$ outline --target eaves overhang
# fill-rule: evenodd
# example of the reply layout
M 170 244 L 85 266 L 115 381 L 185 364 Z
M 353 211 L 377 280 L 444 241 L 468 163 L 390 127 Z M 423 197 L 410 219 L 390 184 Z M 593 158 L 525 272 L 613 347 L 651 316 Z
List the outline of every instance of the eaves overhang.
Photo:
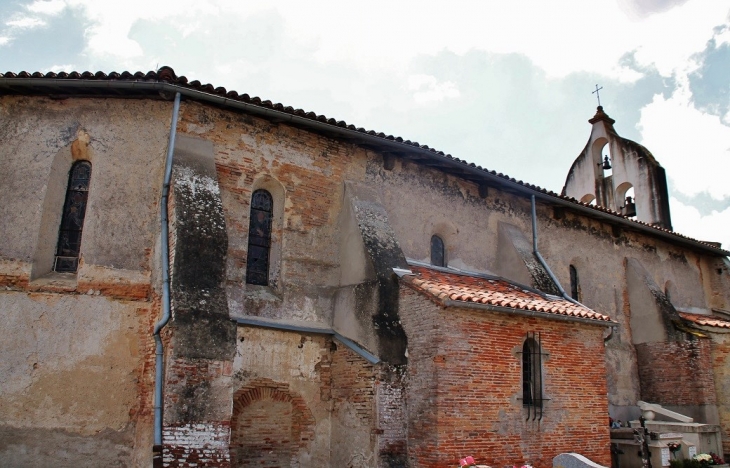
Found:
M 714 256 L 729 256 L 730 252 L 714 245 L 684 236 L 671 231 L 626 218 L 619 214 L 607 209 L 584 204 L 579 201 L 485 168 L 422 145 L 381 133 L 359 129 L 340 121 L 311 113 L 300 115 L 276 107 L 269 102 L 245 102 L 239 98 L 215 93 L 218 89 L 206 84 L 203 90 L 164 81 L 151 80 L 95 79 L 90 73 L 87 79 L 32 77 L 0 77 L 0 94 L 44 95 L 57 98 L 74 97 L 99 97 L 172 99 L 176 92 L 187 98 L 225 108 L 233 109 L 278 123 L 285 123 L 331 137 L 341 139 L 387 155 L 398 156 L 428 167 L 432 167 L 483 186 L 492 187 L 526 197 L 532 196 L 544 203 L 569 210 L 631 231 L 635 231 Z

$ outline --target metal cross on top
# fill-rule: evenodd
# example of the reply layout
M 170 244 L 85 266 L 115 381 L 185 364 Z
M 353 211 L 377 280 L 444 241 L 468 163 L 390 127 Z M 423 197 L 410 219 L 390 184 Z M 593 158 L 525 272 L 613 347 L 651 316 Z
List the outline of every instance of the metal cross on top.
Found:
M 601 106 L 600 101 L 600 99 L 599 90 L 603 89 L 602 85 L 599 89 L 599 87 L 596 83 L 596 87 L 595 91 L 592 92 L 592 94 L 596 94 L 598 100 L 598 104 L 599 108 Z

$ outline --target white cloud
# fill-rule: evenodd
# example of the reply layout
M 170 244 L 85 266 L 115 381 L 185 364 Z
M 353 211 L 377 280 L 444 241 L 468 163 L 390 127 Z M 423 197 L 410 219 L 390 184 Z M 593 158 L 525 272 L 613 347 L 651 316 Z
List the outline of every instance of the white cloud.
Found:
M 721 199 L 730 196 L 730 186 L 727 182 L 727 174 L 730 174 L 730 127 L 723 125 L 718 117 L 703 113 L 695 108 L 691 103 L 691 94 L 686 83 L 681 84 L 668 100 L 659 95 L 655 95 L 653 101 L 642 109 L 639 126 L 642 136 L 642 143 L 649 148 L 660 163 L 666 168 L 668 177 L 672 178 L 677 190 L 690 196 L 706 190 L 714 199 Z
M 640 79 L 645 75 L 633 69 L 627 67 L 619 66 L 613 66 L 608 74 L 608 75 L 616 80 L 621 83 L 634 83 Z
M 460 93 L 455 83 L 450 81 L 440 82 L 434 76 L 422 74 L 417 74 L 408 76 L 408 84 L 406 89 L 413 93 L 413 97 L 416 102 L 420 104 L 443 101 L 448 98 L 458 98 Z
M 730 248 L 730 231 L 727 226 L 730 226 L 730 207 L 720 212 L 714 211 L 709 216 L 702 216 L 698 210 L 692 206 L 686 205 L 671 196 L 670 201 L 673 228 L 677 232 L 704 241 L 721 242 L 724 249 Z
M 283 20 L 286 39 L 292 44 L 306 44 L 315 47 L 310 58 L 322 63 L 335 62 L 355 64 L 367 72 L 404 73 L 410 60 L 421 55 L 433 55 L 445 50 L 460 54 L 475 50 L 497 53 L 522 53 L 547 72 L 548 77 L 563 77 L 573 72 L 588 71 L 626 82 L 634 82 L 642 74 L 618 66 L 619 59 L 631 50 L 642 67 L 654 65 L 666 77 L 685 66 L 689 57 L 702 49 L 712 34 L 712 28 L 726 21 L 728 8 L 725 2 L 689 1 L 666 12 L 654 14 L 640 21 L 631 18 L 614 2 L 588 2 L 576 0 L 489 2 L 453 0 L 447 5 L 436 0 L 394 2 L 383 0 L 359 3 L 324 0 L 318 2 L 249 0 L 245 2 L 230 0 L 188 0 L 151 2 L 147 0 L 128 0 L 124 2 L 103 2 L 96 0 L 67 0 L 70 6 L 82 6 L 96 26 L 87 32 L 92 54 L 132 57 L 140 53 L 139 44 L 133 45 L 128 38 L 131 26 L 139 19 L 166 21 L 186 34 L 216 34 L 214 19 L 223 16 L 242 22 L 263 10 L 275 11 Z M 61 0 L 35 2 L 36 8 L 60 8 Z M 231 46 L 222 41 L 222 50 Z
M 716 46 L 719 47 L 722 45 L 730 43 L 730 27 L 725 26 L 727 27 L 724 28 L 718 33 L 714 36 L 714 38 L 716 42 Z
M 11 38 L 6 36 L 0 36 L 0 46 L 2 46 L 8 44 L 11 40 Z
M 45 21 L 38 18 L 28 17 L 19 17 L 19 18 L 7 21 L 5 26 L 10 26 L 11 28 L 26 29 L 30 29 L 46 25 Z
M 44 14 L 51 15 L 55 15 L 61 12 L 66 8 L 66 4 L 64 0 L 37 0 L 31 4 L 26 7 L 31 12 Z
M 420 54 L 434 54 L 445 49 L 460 54 L 472 49 L 501 53 L 523 53 L 547 72 L 550 77 L 561 77 L 577 70 L 613 75 L 612 69 L 624 54 L 635 50 L 640 63 L 647 66 L 654 64 L 666 76 L 682 66 L 690 55 L 701 49 L 712 34 L 712 28 L 725 21 L 728 7 L 720 2 L 688 2 L 667 12 L 651 16 L 642 21 L 633 21 L 613 2 L 582 2 L 571 0 L 544 2 L 525 0 L 498 3 L 455 0 L 446 4 L 432 0 L 422 2 L 416 7 L 411 3 L 374 0 L 366 4 L 342 6 L 341 2 L 320 2 L 313 8 L 309 2 L 280 5 L 278 10 L 298 37 L 316 36 L 319 42 L 318 59 L 325 61 L 342 60 L 357 57 L 374 64 L 390 63 L 394 67 L 405 58 Z
M 62 71 L 71 72 L 69 71 L 74 71 L 75 69 L 74 65 L 70 64 L 66 64 L 62 65 L 53 65 L 49 67 L 48 67 L 47 71 L 51 71 L 57 73 Z
M 108 25 L 101 25 L 90 28 L 87 32 L 88 34 L 88 47 L 91 52 L 98 55 L 112 55 L 124 58 L 128 58 L 137 57 L 143 55 L 143 50 L 139 43 L 127 37 L 128 29 L 126 32 L 122 32 L 120 27 L 111 27 Z

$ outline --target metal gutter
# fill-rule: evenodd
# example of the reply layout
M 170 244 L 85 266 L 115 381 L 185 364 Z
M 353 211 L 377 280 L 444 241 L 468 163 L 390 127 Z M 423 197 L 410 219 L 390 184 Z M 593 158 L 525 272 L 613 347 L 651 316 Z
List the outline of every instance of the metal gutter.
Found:
M 155 368 L 154 403 L 153 446 L 153 467 L 162 466 L 162 420 L 164 361 L 164 350 L 160 333 L 169 321 L 171 313 L 169 262 L 169 232 L 168 201 L 171 178 L 172 164 L 181 94 L 176 92 L 173 109 L 167 154 L 165 164 L 165 170 L 160 204 L 161 236 L 162 289 L 162 298 L 163 314 L 161 319 L 155 326 L 153 334 L 156 346 Z
M 304 333 L 320 334 L 332 336 L 371 364 L 376 364 L 380 362 L 379 358 L 372 354 L 356 343 L 340 334 L 331 328 L 315 327 L 298 324 L 290 324 L 252 317 L 238 317 L 233 319 L 239 324 L 265 328 Z
M 186 97 L 240 110 L 280 121 L 372 145 L 380 146 L 391 151 L 422 155 L 442 165 L 512 190 L 578 212 L 587 216 L 621 226 L 633 231 L 637 231 L 675 243 L 681 244 L 713 255 L 727 257 L 730 252 L 698 241 L 686 238 L 626 219 L 622 217 L 584 206 L 501 177 L 483 169 L 436 154 L 429 149 L 415 146 L 323 122 L 252 104 L 165 82 L 153 81 L 98 80 L 39 78 L 10 78 L 0 77 L 0 86 L 37 87 L 47 87 L 65 88 L 114 89 L 148 91 L 162 91 L 181 94 Z
M 355 343 L 347 338 L 336 332 L 334 332 L 334 337 L 339 341 L 366 360 L 371 364 L 377 364 L 380 360 L 380 359 Z
M 593 319 L 553 314 L 538 311 L 534 311 L 496 306 L 486 304 L 458 301 L 447 299 L 442 301 L 443 305 L 447 307 L 455 307 L 482 310 L 513 315 L 532 317 L 541 319 L 574 322 L 597 326 L 612 327 L 618 324 L 616 321 L 604 321 Z
M 239 324 L 259 327 L 306 333 L 333 335 L 335 333 L 331 328 L 308 326 L 307 325 L 291 324 L 253 317 L 236 317 L 234 320 Z

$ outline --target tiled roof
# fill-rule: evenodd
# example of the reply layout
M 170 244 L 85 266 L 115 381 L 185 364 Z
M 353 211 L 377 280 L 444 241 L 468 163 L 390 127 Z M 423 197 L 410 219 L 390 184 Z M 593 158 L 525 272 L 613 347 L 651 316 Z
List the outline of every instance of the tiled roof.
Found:
M 472 275 L 461 272 L 448 272 L 443 269 L 437 269 L 420 266 L 411 265 L 412 275 L 407 274 L 401 277 L 401 280 L 416 290 L 444 305 L 449 301 L 484 305 L 502 308 L 543 313 L 549 316 L 555 315 L 606 322 L 611 322 L 610 317 L 596 312 L 584 306 L 578 305 L 565 299 L 547 295 L 538 291 L 515 284 L 504 279 L 485 275 Z
M 694 323 L 698 325 L 712 327 L 730 329 L 730 321 L 723 320 L 712 316 L 695 314 L 680 312 L 679 315 L 684 319 Z
M 410 148 L 426 151 L 437 161 L 447 164 L 457 163 L 448 171 L 469 179 L 466 171 L 475 169 L 485 177 L 494 177 L 508 185 L 512 183 L 529 190 L 578 205 L 591 212 L 608 214 L 645 230 L 656 231 L 711 249 L 717 254 L 728 255 L 730 252 L 724 251 L 717 245 L 688 237 L 670 230 L 626 217 L 620 213 L 600 206 L 584 203 L 572 197 L 565 196 L 543 188 L 479 166 L 417 142 L 355 126 L 344 121 L 263 99 L 209 84 L 203 84 L 197 80 L 190 81 L 184 76 L 177 76 L 171 67 L 162 67 L 158 71 L 109 73 L 98 71 L 47 73 L 36 72 L 32 73 L 23 71 L 19 73 L 7 72 L 0 75 L 0 94 L 19 92 L 12 85 L 4 84 L 2 79 L 26 79 L 43 87 L 42 83 L 47 83 L 47 89 L 54 89 L 53 81 L 77 81 L 108 82 L 110 86 L 100 86 L 95 93 L 121 94 L 118 90 L 114 90 L 113 83 L 119 82 L 134 83 L 165 83 L 219 98 L 227 102 L 240 102 L 263 109 L 269 109 L 277 112 L 320 123 L 335 128 L 346 129 L 384 142 L 397 143 L 404 146 L 404 150 Z M 126 92 L 141 92 L 140 88 L 131 87 Z M 57 93 L 64 92 L 58 88 Z

